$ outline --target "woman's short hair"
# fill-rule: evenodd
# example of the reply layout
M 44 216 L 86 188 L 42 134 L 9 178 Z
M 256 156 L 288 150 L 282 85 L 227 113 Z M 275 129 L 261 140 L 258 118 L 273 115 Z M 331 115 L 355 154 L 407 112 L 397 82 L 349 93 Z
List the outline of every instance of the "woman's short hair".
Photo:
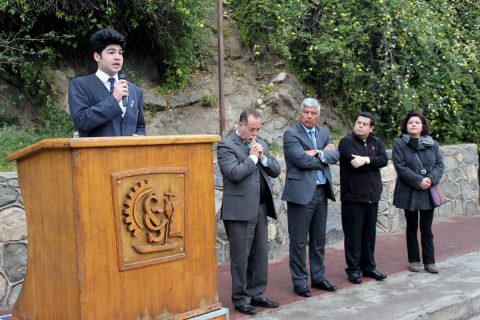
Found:
M 407 126 L 409 119 L 413 117 L 417 117 L 421 120 L 422 124 L 422 129 L 421 134 L 422 136 L 427 135 L 429 134 L 429 130 L 430 130 L 428 122 L 428 120 L 425 115 L 419 112 L 413 111 L 407 115 L 402 124 L 401 131 L 403 134 L 407 134 Z

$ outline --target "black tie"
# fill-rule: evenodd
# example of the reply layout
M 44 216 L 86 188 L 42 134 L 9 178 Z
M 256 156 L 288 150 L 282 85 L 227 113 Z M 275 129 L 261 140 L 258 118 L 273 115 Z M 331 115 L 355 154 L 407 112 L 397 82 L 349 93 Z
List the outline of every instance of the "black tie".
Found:
M 110 77 L 108 80 L 110 83 L 110 93 L 114 93 L 113 92 L 114 87 L 115 79 L 114 77 Z

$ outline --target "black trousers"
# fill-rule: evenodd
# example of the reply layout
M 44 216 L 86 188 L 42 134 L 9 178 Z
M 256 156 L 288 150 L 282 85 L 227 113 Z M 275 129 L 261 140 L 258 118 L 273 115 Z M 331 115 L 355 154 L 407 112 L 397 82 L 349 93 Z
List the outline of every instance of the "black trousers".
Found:
M 419 210 L 413 211 L 405 210 L 406 224 L 406 234 L 408 258 L 409 262 L 421 262 L 417 236 L 418 226 L 420 226 L 421 237 L 422 255 L 424 264 L 435 264 L 434 251 L 434 245 L 433 240 L 432 225 L 434 213 L 434 208 L 429 210 Z
M 342 201 L 341 205 L 342 225 L 344 236 L 345 257 L 347 266 L 346 272 L 349 273 L 358 270 L 369 272 L 376 268 L 374 256 L 376 235 L 376 226 L 378 211 L 378 202 L 372 203 L 362 203 L 358 202 Z

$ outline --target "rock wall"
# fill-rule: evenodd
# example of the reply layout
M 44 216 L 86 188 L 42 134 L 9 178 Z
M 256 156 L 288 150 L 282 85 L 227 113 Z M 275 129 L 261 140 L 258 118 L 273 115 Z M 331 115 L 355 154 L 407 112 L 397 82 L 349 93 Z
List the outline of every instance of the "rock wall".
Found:
M 17 173 L 0 173 L 0 308 L 12 306 L 15 302 L 20 292 L 26 268 L 27 256 L 27 228 L 24 207 L 18 184 Z
M 27 251 L 27 229 L 23 202 L 19 188 L 16 173 L 0 173 L 0 308 L 12 307 L 16 300 L 20 291 L 26 269 Z M 436 210 L 436 215 L 443 216 L 475 215 L 479 214 L 479 207 L 478 154 L 477 145 L 470 144 L 441 147 L 445 155 L 446 173 L 442 180 L 442 185 L 448 199 L 448 203 Z M 269 253 L 271 259 L 288 250 L 288 238 L 286 205 L 281 199 L 281 195 L 285 178 L 285 162 L 282 158 L 278 159 L 282 169 L 281 177 L 274 179 L 274 199 L 279 219 L 275 221 L 269 219 Z M 377 229 L 379 233 L 389 233 L 397 231 L 403 228 L 404 222 L 402 211 L 392 206 L 394 186 L 396 175 L 393 165 L 390 161 L 387 167 L 382 169 L 382 175 L 384 188 L 380 204 Z M 217 228 L 217 263 L 229 263 L 229 247 L 222 221 L 219 218 L 223 186 L 221 174 L 217 163 L 215 163 L 215 201 Z M 342 239 L 343 235 L 341 225 L 340 202 L 329 202 L 329 215 L 327 225 L 327 242 L 332 243 Z M 331 168 L 336 195 L 339 199 L 339 166 L 334 164 Z
M 446 204 L 437 209 L 435 215 L 444 217 L 449 216 L 469 216 L 479 214 L 478 150 L 476 144 L 462 144 L 464 145 L 443 146 L 442 150 L 445 157 L 445 173 L 442 179 L 441 184 L 448 200 Z M 382 171 L 383 191 L 379 205 L 379 211 L 377 227 L 377 233 L 391 233 L 403 229 L 405 225 L 403 211 L 393 206 L 393 194 L 396 178 L 396 173 L 391 158 L 391 151 L 388 151 L 389 163 Z M 271 259 L 277 257 L 288 250 L 288 237 L 286 204 L 281 199 L 281 193 L 285 178 L 285 159 L 277 159 L 282 168 L 282 173 L 279 178 L 274 179 L 274 199 L 278 217 L 276 221 L 269 218 L 269 255 Z M 337 202 L 329 201 L 329 211 L 327 223 L 327 243 L 330 244 L 343 239 L 343 233 L 341 224 L 339 165 L 331 165 L 331 170 Z M 215 163 L 215 200 L 217 224 L 217 263 L 229 263 L 229 247 L 223 224 L 219 218 L 222 194 L 222 177 L 217 163 Z

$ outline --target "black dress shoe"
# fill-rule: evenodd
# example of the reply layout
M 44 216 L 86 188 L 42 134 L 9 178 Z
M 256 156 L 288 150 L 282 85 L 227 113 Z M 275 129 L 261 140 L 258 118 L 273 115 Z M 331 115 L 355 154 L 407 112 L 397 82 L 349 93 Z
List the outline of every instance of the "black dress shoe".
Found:
M 245 304 L 241 305 L 235 306 L 235 309 L 240 312 L 244 314 L 251 315 L 253 315 L 257 313 L 255 307 L 250 304 Z
M 348 279 L 351 283 L 356 284 L 360 284 L 362 283 L 362 279 L 361 276 L 355 275 L 351 274 L 353 275 L 348 275 Z
M 331 292 L 333 292 L 337 290 L 337 287 L 329 283 L 329 281 L 325 279 L 326 280 L 319 281 L 321 282 L 312 283 L 312 287 L 323 290 Z
M 262 298 L 264 299 L 252 299 L 251 303 L 252 305 L 261 307 L 266 308 L 275 308 L 279 307 L 279 303 L 271 300 L 267 298 Z
M 347 268 L 345 270 L 347 274 L 348 278 L 349 281 L 354 284 L 361 284 L 362 282 L 362 272 L 359 270 L 352 270 Z
M 366 277 L 368 277 L 376 279 L 378 281 L 379 281 L 383 280 L 387 278 L 387 275 L 384 274 L 375 269 L 374 269 L 370 271 L 363 271 L 363 275 Z
M 299 286 L 295 286 L 294 288 L 294 292 L 298 295 L 304 297 L 310 297 L 311 295 L 311 293 L 306 285 L 301 285 Z

